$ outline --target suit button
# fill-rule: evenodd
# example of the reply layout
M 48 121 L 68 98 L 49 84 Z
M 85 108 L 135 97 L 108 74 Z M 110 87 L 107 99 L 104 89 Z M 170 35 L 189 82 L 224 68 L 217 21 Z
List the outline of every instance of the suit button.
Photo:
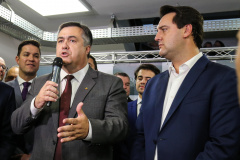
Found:
M 53 145 L 56 145 L 56 143 L 53 139 L 52 143 L 53 141 Z

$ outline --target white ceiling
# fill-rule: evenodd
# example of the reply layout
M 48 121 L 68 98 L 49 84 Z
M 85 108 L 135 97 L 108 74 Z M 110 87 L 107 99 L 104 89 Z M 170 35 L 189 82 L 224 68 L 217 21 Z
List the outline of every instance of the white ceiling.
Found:
M 231 11 L 240 11 L 240 0 L 178 0 L 85 0 L 92 8 L 92 13 L 81 13 L 64 15 L 58 16 L 44 17 L 34 11 L 28 7 L 18 0 L 5 0 L 18 15 L 45 31 L 56 32 L 59 25 L 64 22 L 71 21 L 78 21 L 88 26 L 92 29 L 102 28 L 106 28 L 110 23 L 111 15 L 114 14 L 118 20 L 138 19 L 145 18 L 159 17 L 159 8 L 163 5 L 186 5 L 191 6 L 197 9 L 201 13 L 209 13 Z M 1 4 L 5 6 L 4 2 Z M 66 0 L 66 4 L 68 1 Z

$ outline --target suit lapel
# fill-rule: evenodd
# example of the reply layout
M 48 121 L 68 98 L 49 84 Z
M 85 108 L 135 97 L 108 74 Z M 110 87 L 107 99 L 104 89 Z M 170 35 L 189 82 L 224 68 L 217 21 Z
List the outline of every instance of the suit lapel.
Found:
M 198 78 L 204 70 L 206 66 L 209 61 L 204 54 L 194 65 L 189 72 L 183 81 L 173 101 L 168 113 L 162 126 L 162 129 L 168 121 L 179 106 L 182 101 L 186 95 L 190 90 Z
M 17 77 L 14 81 L 13 86 L 14 84 L 15 93 L 15 97 L 17 105 L 16 107 L 20 107 L 23 102 L 21 94 L 20 88 Z
M 131 102 L 130 101 L 131 105 L 129 105 L 128 110 L 128 118 L 130 126 L 135 128 L 135 125 L 137 117 L 137 103 L 138 99 L 134 100 L 136 101 Z
M 156 99 L 157 99 L 154 106 L 155 123 L 154 124 L 154 132 L 152 133 L 158 133 L 160 129 L 161 120 L 162 116 L 162 112 L 164 103 L 165 96 L 168 83 L 169 77 L 169 72 L 168 70 L 164 72 L 163 72 L 161 77 L 159 79 L 157 84 L 161 83 L 159 84 L 161 85 L 157 85 L 156 88 L 155 92 L 157 92 L 153 94 L 158 95 Z M 157 136 L 156 134 L 155 136 Z
M 76 108 L 79 103 L 84 101 L 85 98 L 91 90 L 95 84 L 96 83 L 93 78 L 97 78 L 97 72 L 92 70 L 93 69 L 89 68 L 87 73 L 86 74 L 77 91 L 75 96 L 74 97 L 74 98 L 71 108 L 70 108 L 68 117 L 71 118 L 73 118 L 75 116 L 76 112 Z

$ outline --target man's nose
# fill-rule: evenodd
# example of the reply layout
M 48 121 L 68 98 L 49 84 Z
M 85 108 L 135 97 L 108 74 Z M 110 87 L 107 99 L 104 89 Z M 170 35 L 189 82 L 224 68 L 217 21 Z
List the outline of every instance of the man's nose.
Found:
M 68 41 L 64 41 L 62 44 L 62 48 L 64 49 L 68 49 L 69 48 L 68 43 Z

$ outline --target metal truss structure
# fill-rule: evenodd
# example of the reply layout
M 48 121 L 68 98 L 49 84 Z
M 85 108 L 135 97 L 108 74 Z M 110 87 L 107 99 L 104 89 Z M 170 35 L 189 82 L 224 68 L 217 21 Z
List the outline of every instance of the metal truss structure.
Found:
M 107 52 L 91 53 L 92 56 L 94 56 L 98 64 L 105 64 L 114 63 L 112 64 L 119 63 L 140 63 L 161 62 L 167 62 L 167 59 L 163 58 L 161 58 L 158 54 L 159 50 L 154 50 L 150 51 L 144 51 L 124 52 Z M 200 51 L 204 53 L 211 60 L 228 60 L 232 61 L 236 58 L 235 53 L 237 49 L 237 47 L 221 47 L 219 48 L 201 48 Z M 43 65 L 48 65 L 52 64 L 53 61 L 56 56 L 54 55 L 42 55 L 40 64 Z

